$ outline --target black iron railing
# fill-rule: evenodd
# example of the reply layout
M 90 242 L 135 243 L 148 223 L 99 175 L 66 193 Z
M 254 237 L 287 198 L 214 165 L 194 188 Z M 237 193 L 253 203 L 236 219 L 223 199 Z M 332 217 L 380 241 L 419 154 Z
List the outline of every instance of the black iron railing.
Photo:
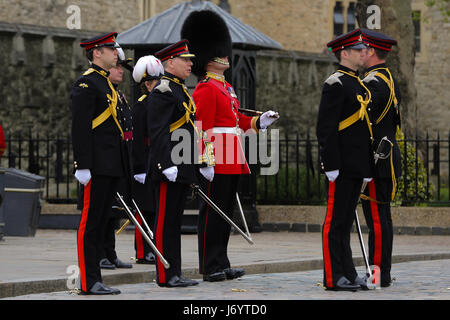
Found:
M 41 134 L 19 133 L 13 135 L 8 133 L 5 138 L 6 140 L 7 148 L 3 156 L 0 160 L 0 167 L 6 167 L 15 168 L 39 175 L 45 177 L 45 186 L 44 199 L 49 202 L 56 203 L 76 203 L 79 185 L 73 175 L 73 160 L 71 140 L 70 135 L 46 136 Z
M 252 188 L 242 188 L 241 192 L 248 189 L 248 195 L 242 194 L 243 198 L 252 198 L 254 203 L 261 204 L 306 204 L 310 205 L 325 204 L 325 176 L 320 171 L 320 162 L 318 156 L 318 141 L 307 133 L 300 134 L 280 136 L 278 145 L 279 161 L 279 168 L 275 175 L 261 175 L 258 165 L 253 171 L 252 181 Z M 54 203 L 76 203 L 79 186 L 73 175 L 73 159 L 70 135 L 46 136 L 40 134 L 20 133 L 14 134 L 6 133 L 7 148 L 0 162 L 0 167 L 12 167 L 39 175 L 46 178 L 44 197 L 46 201 Z M 432 205 L 450 205 L 449 183 L 450 179 L 450 159 L 449 155 L 450 139 L 450 133 L 444 139 L 439 133 L 434 137 L 427 135 L 423 138 L 403 139 L 398 141 L 402 154 L 402 176 L 398 181 L 398 190 L 395 202 L 399 205 L 411 205 L 421 203 Z
M 307 133 L 303 135 L 286 135 L 279 140 L 279 170 L 277 174 L 272 176 L 256 175 L 256 203 L 261 204 L 306 204 L 310 205 L 325 204 L 325 176 L 320 171 L 320 161 L 318 155 L 318 142 Z M 443 139 L 438 132 L 435 138 L 431 137 L 427 133 L 425 138 L 416 137 L 412 139 L 402 137 L 398 141 L 402 156 L 402 175 L 397 184 L 397 192 L 394 203 L 398 205 L 405 205 L 424 204 L 450 206 L 449 184 L 450 178 L 450 159 L 449 155 L 450 143 L 450 133 Z

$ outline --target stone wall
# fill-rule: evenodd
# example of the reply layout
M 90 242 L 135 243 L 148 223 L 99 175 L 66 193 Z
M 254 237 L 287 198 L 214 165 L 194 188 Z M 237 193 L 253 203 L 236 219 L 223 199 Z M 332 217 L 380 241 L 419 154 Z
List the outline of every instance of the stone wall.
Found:
M 326 210 L 325 206 L 266 206 L 257 205 L 258 217 L 258 221 L 265 231 L 295 231 L 320 232 L 325 218 Z M 395 234 L 435 235 L 450 235 L 450 208 L 446 207 L 391 207 L 392 221 Z M 363 213 L 362 207 L 358 206 L 357 211 L 362 231 L 367 233 L 367 227 Z
M 88 68 L 88 64 L 79 45 L 79 38 L 90 34 L 71 35 L 62 28 L 37 29 L 30 27 L 22 32 L 21 40 L 14 39 L 18 33 L 10 32 L 0 32 L 0 59 L 7 62 L 0 80 L 0 118 L 6 132 L 30 131 L 53 135 L 69 133 L 71 116 L 70 93 L 74 81 Z M 257 107 L 262 110 L 275 109 L 283 115 L 276 126 L 286 133 L 305 132 L 307 128 L 314 128 L 322 84 L 333 69 L 333 61 L 329 55 L 309 54 L 292 51 L 260 51 L 257 56 Z M 125 72 L 125 79 L 120 88 L 130 97 L 129 73 Z M 44 54 L 45 41 L 51 41 L 54 54 Z M 3 31 L 9 26 L 13 29 L 13 25 L 3 24 Z M 48 40 L 47 35 L 60 33 Z M 132 52 L 127 51 L 127 56 L 132 57 Z
M 279 120 L 272 127 L 281 129 L 280 134 L 293 134 L 297 132 L 304 134 L 309 129 L 312 137 L 315 137 L 315 128 L 318 108 L 320 101 L 322 86 L 327 77 L 335 70 L 334 59 L 328 54 L 311 54 L 294 51 L 260 51 L 257 55 L 257 81 L 256 108 L 262 111 L 273 109 L 279 112 L 281 116 Z
M 332 17 L 332 9 L 334 6 L 334 1 L 326 0 L 286 0 L 282 1 L 266 0 L 228 0 L 231 10 L 231 14 L 239 18 L 243 23 L 248 24 L 280 43 L 285 50 L 300 50 L 304 52 L 309 52 L 318 53 L 326 51 L 326 44 L 330 39 L 333 32 L 330 20 Z
M 40 26 L 46 26 L 63 28 L 67 28 L 67 21 L 73 13 L 67 11 L 69 6 L 74 5 L 80 7 L 81 30 L 93 30 L 99 33 L 103 31 L 115 31 L 120 32 L 129 29 L 138 23 L 140 18 L 141 4 L 142 0 L 110 0 L 106 1 L 78 0 L 6 0 L 0 0 L 0 21 L 10 23 L 16 23 Z
M 83 32 L 77 33 L 72 33 L 62 28 L 38 28 L 30 26 L 21 26 L 21 35 L 14 31 L 17 25 L 1 23 L 0 28 L 0 61 L 4 62 L 0 84 L 0 121 L 6 133 L 26 132 L 30 131 L 41 135 L 69 134 L 71 125 L 71 109 L 70 92 L 74 82 L 89 66 L 79 45 L 80 38 L 89 37 L 96 33 Z M 128 92 L 129 75 L 126 71 L 123 88 Z
M 40 43 L 42 35 L 28 35 L 25 43 L 28 60 L 24 65 L 7 65 L 0 92 L 3 104 L 14 104 L 12 110 L 0 109 L 0 114 L 12 118 L 15 125 L 27 118 L 37 118 L 44 125 L 49 125 L 52 129 L 65 128 L 65 124 L 56 120 L 66 111 L 67 99 L 64 94 L 81 70 L 66 67 L 73 62 L 69 52 L 76 35 L 91 30 L 93 35 L 112 30 L 122 32 L 136 25 L 146 17 L 163 12 L 183 0 L 101 0 L 97 1 L 81 0 L 0 0 L 0 24 L 19 26 L 18 31 L 25 25 L 38 27 L 42 30 L 57 28 L 72 33 L 68 38 L 54 38 L 58 54 L 52 67 L 43 66 L 39 63 L 44 60 Z M 275 66 L 271 57 L 266 55 L 258 55 L 258 106 L 265 107 L 280 106 L 287 118 L 280 120 L 280 125 L 286 126 L 285 120 L 295 120 L 299 127 L 313 127 L 314 109 L 318 102 L 318 89 L 330 68 L 327 62 L 314 58 L 315 64 L 305 63 L 303 59 L 292 58 L 291 52 L 322 54 L 332 34 L 332 12 L 335 0 L 228 0 L 231 10 L 231 14 L 282 44 L 284 50 L 292 50 L 280 54 L 280 64 Z M 423 133 L 427 128 L 434 136 L 439 129 L 446 136 L 448 129 L 450 92 L 447 88 L 447 78 L 450 73 L 449 24 L 445 22 L 438 7 L 427 8 L 422 0 L 411 0 L 413 9 L 422 11 L 422 48 L 416 59 L 415 78 L 418 95 L 418 132 Z M 1 57 L 10 61 L 10 54 L 20 60 L 20 56 L 10 50 L 14 45 L 11 34 L 1 32 Z M 71 4 L 80 7 L 81 30 L 67 30 L 67 20 L 72 15 L 66 11 Z M 33 105 L 55 105 L 51 111 L 33 109 Z M 151 14 L 142 14 L 145 2 L 151 8 Z M 26 106 L 23 111 L 17 109 Z M 220 0 L 213 0 L 216 5 Z
M 433 138 L 436 138 L 436 131 L 439 130 L 442 138 L 448 138 L 450 117 L 450 93 L 448 81 L 450 73 L 450 23 L 445 21 L 437 6 L 432 8 L 427 8 L 421 1 L 413 0 L 413 10 L 421 10 L 421 46 L 420 51 L 416 56 L 415 77 L 417 93 L 418 116 L 418 128 L 421 135 L 428 129 Z

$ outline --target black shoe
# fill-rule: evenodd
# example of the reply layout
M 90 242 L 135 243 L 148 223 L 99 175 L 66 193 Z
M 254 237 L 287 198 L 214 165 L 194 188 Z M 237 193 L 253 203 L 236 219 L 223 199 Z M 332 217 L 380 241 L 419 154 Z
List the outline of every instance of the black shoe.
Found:
M 159 283 L 157 284 L 161 287 L 170 287 L 168 288 L 176 287 L 185 287 L 192 286 L 197 284 L 199 283 L 193 280 L 189 280 L 184 278 L 180 278 L 179 276 L 173 276 L 168 282 L 164 283 Z
M 390 274 L 385 275 L 383 274 L 381 275 L 380 286 L 383 287 L 390 287 L 395 279 L 396 278 L 391 278 Z
M 120 290 L 113 288 L 108 287 L 101 282 L 96 282 L 87 292 L 81 291 L 81 294 L 86 295 L 113 295 L 122 293 L 120 291 Z
M 114 265 L 118 268 L 132 268 L 132 264 L 122 262 L 121 260 L 117 258 L 114 262 Z
M 223 270 L 226 276 L 226 279 L 231 280 L 231 279 L 235 279 L 243 276 L 244 274 L 245 276 L 245 270 L 241 268 L 228 268 Z
M 226 279 L 226 275 L 225 272 L 221 271 L 220 271 L 218 272 L 217 272 L 209 274 L 204 274 L 203 277 L 203 281 L 215 282 L 218 281 L 223 281 Z
M 99 264 L 101 269 L 108 269 L 112 270 L 116 268 L 117 267 L 106 258 L 102 258 L 104 259 L 101 259 Z
M 368 284 L 367 283 L 368 277 L 366 276 L 362 277 L 362 278 L 357 275 L 354 281 L 353 280 L 353 284 L 358 285 L 359 285 L 362 290 L 369 290 Z
M 340 291 L 350 291 L 354 292 L 360 289 L 360 285 L 352 284 L 346 277 L 342 276 L 337 282 L 335 286 L 333 287 L 326 287 L 327 290 Z
M 154 264 L 156 263 L 156 259 L 154 254 L 151 252 L 150 252 L 142 259 L 137 259 L 136 262 L 138 264 Z
M 384 288 L 386 287 L 390 287 L 393 283 L 392 279 L 391 281 L 381 281 L 380 286 Z
M 190 286 L 198 285 L 199 283 L 197 281 L 190 279 L 188 279 L 182 276 L 180 276 L 180 278 L 181 280 L 186 282 L 189 283 Z

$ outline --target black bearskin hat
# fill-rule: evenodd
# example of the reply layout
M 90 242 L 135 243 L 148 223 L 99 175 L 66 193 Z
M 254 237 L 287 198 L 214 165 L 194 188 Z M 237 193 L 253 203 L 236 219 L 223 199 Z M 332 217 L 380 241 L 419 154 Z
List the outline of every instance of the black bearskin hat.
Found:
M 227 26 L 224 20 L 215 12 L 208 10 L 203 10 L 201 11 L 194 11 L 187 17 L 181 29 L 181 39 L 187 39 L 189 42 L 190 50 L 197 56 L 191 60 L 193 60 L 192 72 L 199 77 L 203 76 L 207 72 L 205 70 L 207 63 L 216 57 L 231 57 L 232 48 L 231 37 Z

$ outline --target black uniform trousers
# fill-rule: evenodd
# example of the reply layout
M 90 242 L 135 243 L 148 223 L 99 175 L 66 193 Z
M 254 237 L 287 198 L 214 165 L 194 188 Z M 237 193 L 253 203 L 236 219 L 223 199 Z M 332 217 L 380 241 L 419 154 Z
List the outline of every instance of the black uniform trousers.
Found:
M 102 231 L 104 235 L 104 242 L 103 251 L 101 259 L 106 258 L 112 263 L 117 259 L 117 254 L 115 248 L 115 240 L 116 236 L 114 231 L 119 228 L 119 223 L 121 218 L 127 218 L 127 216 L 122 205 L 119 201 L 115 199 L 117 191 L 121 194 L 128 206 L 132 206 L 130 194 L 131 194 L 129 178 L 128 176 L 124 176 L 126 177 L 121 177 L 117 185 L 117 190 L 114 190 L 113 195 L 113 200 L 112 205 L 110 208 L 109 215 L 105 219 L 107 220 Z
M 393 243 L 393 227 L 392 223 L 390 205 L 392 189 L 392 178 L 375 178 L 369 182 L 364 194 L 377 201 L 363 200 L 362 204 L 367 225 L 369 229 L 369 236 L 368 240 L 369 250 L 369 265 L 380 267 L 380 282 L 382 286 L 391 283 L 391 275 L 390 275 L 392 260 L 391 262 Z
M 116 177 L 96 175 L 92 175 L 90 182 L 84 187 L 82 213 L 80 223 L 77 234 L 77 240 L 78 260 L 80 271 L 80 276 L 81 290 L 87 292 L 97 281 L 102 282 L 99 262 L 102 257 L 104 241 L 104 232 L 106 228 L 107 219 L 110 215 L 113 200 L 113 196 L 120 178 Z
M 162 181 L 154 185 L 156 203 L 155 242 L 158 250 L 171 266 L 166 270 L 158 256 L 156 266 L 156 281 L 158 285 L 164 285 L 174 276 L 181 276 L 181 225 L 187 194 L 191 189 L 189 185 L 184 183 Z
M 111 209 L 107 218 L 107 222 L 106 222 L 104 230 L 103 229 L 104 239 L 103 253 L 100 258 L 107 258 L 112 264 L 117 258 L 117 254 L 115 250 L 115 231 L 118 227 L 120 217 L 118 213 L 116 213 L 117 209 Z
M 155 224 L 156 218 L 155 209 L 156 205 L 155 200 L 155 193 L 153 189 L 153 185 L 150 181 L 146 181 L 146 183 L 142 184 L 134 180 L 132 185 L 133 191 L 134 199 L 145 221 L 153 233 L 155 235 Z M 147 254 L 151 252 L 154 253 L 151 247 L 143 237 L 141 233 L 137 227 L 135 229 L 135 250 L 137 259 L 144 259 Z M 136 214 L 136 218 L 142 228 L 146 231 L 146 228 L 142 220 L 138 214 Z M 154 238 L 153 241 L 154 244 Z
M 221 271 L 230 267 L 227 251 L 231 228 L 231 225 L 200 198 L 199 202 L 198 235 L 199 268 L 200 274 L 209 274 Z M 237 190 L 240 175 L 236 174 L 215 174 L 212 182 L 207 181 L 205 178 L 201 177 L 200 184 L 202 189 L 215 204 L 231 219 L 233 218 L 234 205 L 236 201 L 235 195 Z
M 359 197 L 363 178 L 352 178 L 339 175 L 334 182 L 328 181 L 327 192 L 328 193 L 326 217 L 322 229 L 322 238 L 324 271 L 324 286 L 328 288 L 333 288 L 341 277 L 344 276 L 350 281 L 354 281 L 357 275 L 352 258 L 352 253 L 350 245 L 350 236 L 352 227 L 355 217 L 355 212 Z

